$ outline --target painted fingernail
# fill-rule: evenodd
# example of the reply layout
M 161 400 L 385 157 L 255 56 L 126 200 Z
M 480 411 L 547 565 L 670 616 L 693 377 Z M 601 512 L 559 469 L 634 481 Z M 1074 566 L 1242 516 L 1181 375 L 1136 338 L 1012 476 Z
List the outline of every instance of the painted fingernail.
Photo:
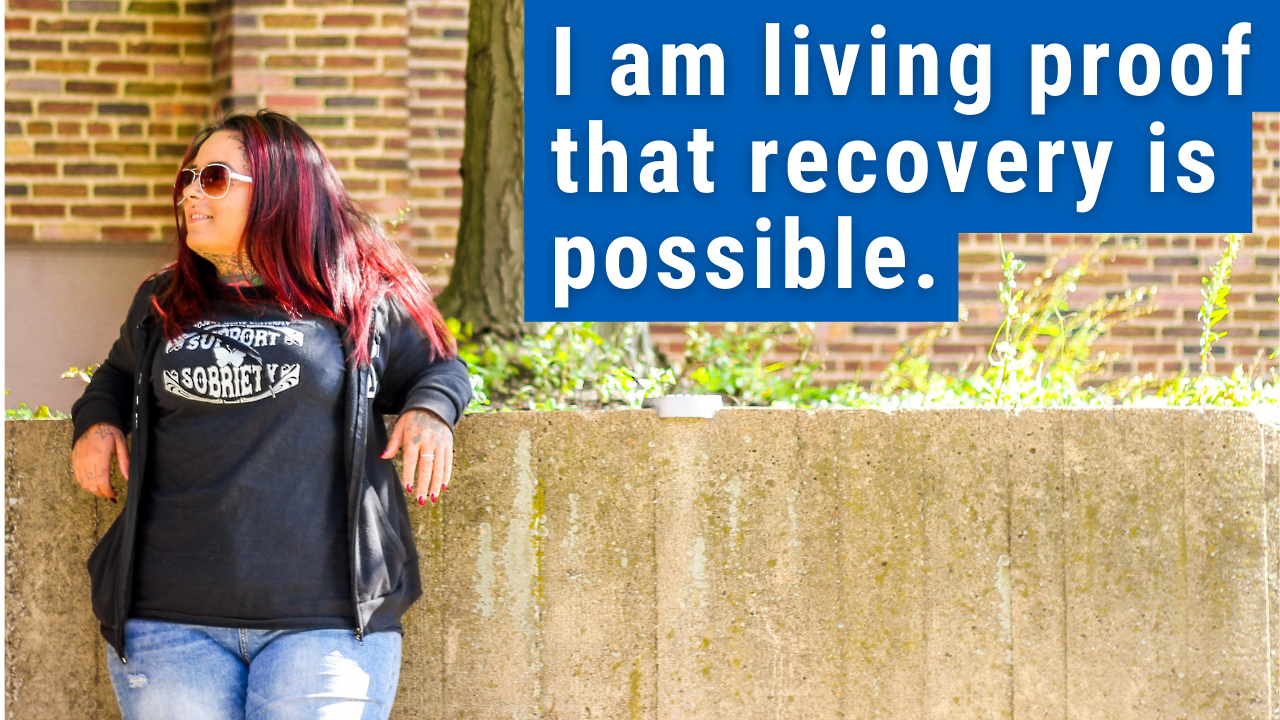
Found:
M 432 494 L 431 497 L 432 502 L 435 503 L 437 502 L 437 494 Z
M 418 503 L 420 506 L 424 506 L 426 502 L 425 496 L 419 495 L 417 499 L 418 499 Z
M 107 498 L 114 504 L 118 504 L 117 500 L 114 498 Z
M 405 486 L 405 491 L 407 494 L 411 494 L 413 488 L 412 483 L 406 483 Z

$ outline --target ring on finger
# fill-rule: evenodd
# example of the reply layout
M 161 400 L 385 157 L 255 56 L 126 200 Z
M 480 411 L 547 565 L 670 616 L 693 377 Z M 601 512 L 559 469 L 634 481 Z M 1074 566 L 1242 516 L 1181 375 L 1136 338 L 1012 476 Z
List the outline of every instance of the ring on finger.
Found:
M 422 453 L 419 457 L 428 460 L 433 460 L 435 456 L 434 453 Z

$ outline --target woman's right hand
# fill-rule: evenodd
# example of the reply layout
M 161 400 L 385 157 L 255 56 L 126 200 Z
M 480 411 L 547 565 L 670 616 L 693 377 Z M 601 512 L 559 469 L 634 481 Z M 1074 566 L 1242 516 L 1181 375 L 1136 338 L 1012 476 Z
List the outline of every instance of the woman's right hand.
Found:
M 110 482 L 111 459 L 114 453 L 122 475 L 127 481 L 128 476 L 129 458 L 128 451 L 123 432 L 117 427 L 108 423 L 99 423 L 92 426 L 78 438 L 73 447 L 72 458 L 74 472 L 77 481 L 86 491 L 113 502 L 117 502 L 114 490 Z

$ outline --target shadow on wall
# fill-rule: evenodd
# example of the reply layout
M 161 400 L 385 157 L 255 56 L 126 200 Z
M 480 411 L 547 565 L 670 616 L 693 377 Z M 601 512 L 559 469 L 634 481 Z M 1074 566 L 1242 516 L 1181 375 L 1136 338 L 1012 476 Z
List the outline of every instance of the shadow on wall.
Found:
M 85 387 L 81 380 L 61 379 L 60 374 L 72 366 L 83 367 L 103 361 L 117 336 L 132 298 L 141 281 L 172 258 L 173 246 L 169 243 L 138 245 L 80 244 L 37 245 L 13 244 L 5 245 L 5 366 L 6 408 L 16 407 L 21 401 L 33 406 L 45 404 L 54 410 L 68 412 Z

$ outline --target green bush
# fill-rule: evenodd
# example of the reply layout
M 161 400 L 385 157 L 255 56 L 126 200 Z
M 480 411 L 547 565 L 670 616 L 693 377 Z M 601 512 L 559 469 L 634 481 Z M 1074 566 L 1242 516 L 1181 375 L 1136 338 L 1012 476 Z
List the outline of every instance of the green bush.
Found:
M 717 330 L 698 322 L 687 326 L 683 361 L 672 364 L 653 353 L 636 352 L 645 343 L 637 324 L 625 323 L 606 337 L 591 323 L 546 323 L 517 338 L 473 334 L 470 327 L 448 319 L 462 358 L 470 365 L 474 395 L 467 412 L 638 407 L 648 398 L 674 392 L 721 394 L 729 404 L 805 408 L 809 407 L 1078 406 L 1209 406 L 1280 405 L 1280 376 L 1274 367 L 1260 377 L 1261 354 L 1247 367 L 1238 364 L 1226 375 L 1214 374 L 1213 344 L 1227 334 L 1215 328 L 1229 313 L 1230 276 L 1242 239 L 1229 234 L 1222 256 L 1202 281 L 1200 371 L 1193 377 L 1184 372 L 1172 377 L 1144 374 L 1099 384 L 1097 377 L 1118 355 L 1093 350 L 1094 343 L 1114 326 L 1154 312 L 1157 288 L 1144 286 L 1078 306 L 1071 301 L 1080 280 L 1111 260 L 1126 245 L 1103 235 L 1087 246 L 1068 248 L 1051 258 L 1042 272 L 1025 278 L 1025 264 L 1001 246 L 1003 279 L 998 292 L 1004 315 L 983 360 L 955 371 L 935 369 L 929 357 L 935 342 L 955 332 L 968 315 L 961 305 L 960 321 L 929 328 L 906 342 L 875 381 L 825 386 L 817 380 L 825 359 L 814 349 L 814 323 L 726 323 Z M 8 419 L 66 417 L 43 406 L 32 409 L 24 404 L 5 413 Z M 95 368 L 70 368 L 62 377 L 89 380 Z M 1077 251 L 1080 256 L 1059 272 L 1056 267 Z
M 636 325 L 625 324 L 617 337 L 607 340 L 594 331 L 592 323 L 550 323 L 545 331 L 526 334 L 514 340 L 488 335 L 473 338 L 470 326 L 449 318 L 448 323 L 459 343 L 459 354 L 471 367 L 474 396 L 468 408 L 469 413 L 493 409 L 528 410 L 559 410 L 617 405 L 639 407 L 645 398 L 660 396 L 674 386 L 675 378 L 670 369 L 636 362 L 629 349 L 635 345 Z
M 1157 288 L 1144 286 L 1077 306 L 1071 302 L 1080 279 L 1095 272 L 1126 245 L 1103 235 L 1084 248 L 1071 247 L 1054 256 L 1036 276 L 1024 279 L 1025 264 L 1000 246 L 1004 278 L 998 291 L 1004 314 L 983 362 L 951 372 L 935 369 L 928 357 L 936 341 L 956 331 L 959 323 L 947 323 L 928 329 L 907 341 L 875 382 L 824 386 L 816 380 L 824 361 L 814 349 L 814 323 L 726 323 L 717 331 L 697 322 L 687 328 L 684 360 L 673 367 L 634 361 L 635 325 L 625 325 L 616 338 L 604 338 L 593 331 L 591 323 L 556 323 L 519 338 L 472 337 L 470 330 L 450 320 L 463 356 L 471 366 L 476 397 L 468 411 L 639 406 L 644 398 L 674 392 L 721 394 L 730 404 L 784 407 L 1069 406 L 1155 406 L 1280 404 L 1280 379 L 1273 367 L 1268 378 L 1256 377 L 1260 356 L 1247 368 L 1238 365 L 1228 375 L 1213 375 L 1213 343 L 1226 334 L 1213 329 L 1228 313 L 1229 279 L 1241 238 L 1231 234 L 1220 260 L 1204 280 L 1200 374 L 1164 377 L 1148 374 L 1099 384 L 1096 377 L 1119 356 L 1092 349 L 1096 341 L 1114 326 L 1154 312 Z M 1055 268 L 1075 251 L 1081 256 L 1059 273 Z
M 5 408 L 5 420 L 65 419 L 71 417 L 64 413 L 57 411 L 52 411 L 45 405 L 39 405 L 33 409 L 24 402 L 20 402 L 17 408 Z M 9 395 L 9 390 L 5 388 L 4 395 Z

